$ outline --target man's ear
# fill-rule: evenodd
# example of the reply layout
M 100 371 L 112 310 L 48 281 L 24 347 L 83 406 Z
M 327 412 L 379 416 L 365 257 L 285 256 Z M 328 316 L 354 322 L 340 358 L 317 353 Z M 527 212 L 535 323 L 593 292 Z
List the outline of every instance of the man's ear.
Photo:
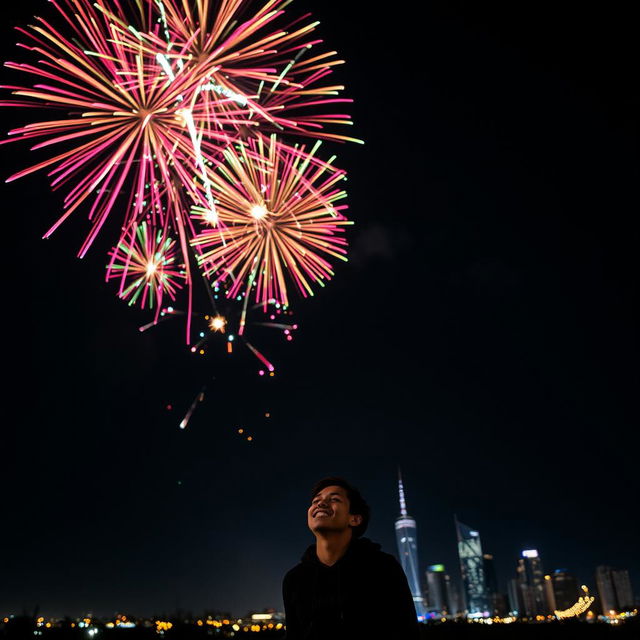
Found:
M 355 527 L 359 526 L 362 523 L 363 519 L 362 515 L 357 514 L 355 515 L 351 515 L 350 518 L 350 526 Z

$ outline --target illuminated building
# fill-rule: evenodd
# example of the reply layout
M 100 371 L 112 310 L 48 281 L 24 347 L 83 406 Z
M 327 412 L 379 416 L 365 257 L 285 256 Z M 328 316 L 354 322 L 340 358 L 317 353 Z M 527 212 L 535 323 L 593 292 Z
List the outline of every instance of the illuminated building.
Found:
M 524 602 L 519 580 L 516 577 L 509 580 L 507 585 L 510 614 L 515 617 L 524 616 Z
M 607 615 L 612 611 L 618 613 L 622 611 L 632 610 L 634 607 L 634 599 L 628 570 L 624 569 L 616 569 L 609 566 L 598 566 L 596 570 L 596 582 L 600 599 L 600 603 L 604 614 Z
M 428 567 L 426 572 L 427 586 L 427 605 L 428 611 L 439 614 L 450 613 L 447 595 L 448 577 L 445 572 L 445 567 L 441 564 L 437 564 Z
M 460 561 L 462 579 L 466 598 L 466 609 L 468 617 L 485 617 L 490 615 L 485 581 L 484 560 L 479 532 L 460 522 L 455 520 L 457 534 L 458 548 L 458 553 Z
M 617 570 L 613 569 L 613 579 L 619 611 L 626 611 L 634 609 L 634 600 L 629 573 L 626 569 Z
M 529 617 L 548 614 L 551 610 L 545 596 L 544 574 L 541 559 L 536 549 L 528 549 L 522 551 L 518 564 L 517 571 L 517 577 L 520 587 L 524 609 L 520 614 Z
M 395 526 L 396 536 L 400 561 L 406 575 L 413 599 L 418 619 L 424 619 L 426 612 L 424 600 L 420 586 L 417 544 L 417 529 L 415 520 L 407 512 L 403 485 L 401 476 L 399 471 L 399 488 L 400 516 L 396 519 Z
M 280 622 L 285 623 L 285 614 L 277 611 L 273 609 L 268 609 L 261 612 L 252 612 L 246 617 L 250 617 L 252 623 L 259 623 Z
M 544 588 L 545 598 L 548 606 L 551 611 L 554 611 L 558 608 L 554 588 L 552 575 L 544 575 Z
M 568 609 L 573 606 L 580 594 L 577 579 L 573 576 L 565 569 L 556 569 L 551 576 L 554 596 L 555 598 L 555 606 L 552 608 L 561 610 Z

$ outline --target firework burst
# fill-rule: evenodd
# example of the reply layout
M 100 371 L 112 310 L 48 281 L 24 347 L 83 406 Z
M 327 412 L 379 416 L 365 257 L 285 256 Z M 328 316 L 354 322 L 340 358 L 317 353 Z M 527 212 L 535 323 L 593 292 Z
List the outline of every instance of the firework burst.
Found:
M 145 0 L 150 13 L 157 13 L 158 28 L 152 33 L 142 34 L 121 28 L 121 37 L 135 48 L 143 43 L 148 54 L 156 56 L 169 77 L 179 72 L 196 68 L 207 70 L 207 79 L 196 87 L 197 100 L 193 112 L 198 127 L 210 133 L 234 129 L 234 135 L 245 135 L 249 132 L 287 131 L 318 138 L 362 142 L 354 138 L 326 130 L 326 125 L 352 125 L 350 115 L 334 112 L 336 104 L 351 103 L 350 99 L 338 97 L 344 86 L 325 82 L 334 67 L 343 64 L 334 51 L 319 51 L 322 41 L 313 35 L 319 22 L 309 20 L 309 14 L 289 21 L 284 10 L 291 0 L 269 0 L 256 9 L 244 0 L 220 0 L 213 11 L 211 0 L 195 0 L 192 4 L 170 0 Z
M 248 144 L 229 147 L 225 152 L 225 163 L 209 174 L 218 199 L 219 228 L 212 228 L 206 224 L 206 214 L 195 209 L 194 216 L 202 222 L 203 229 L 192 242 L 199 251 L 199 261 L 205 274 L 228 284 L 228 296 L 235 297 L 242 291 L 254 291 L 255 301 L 265 305 L 272 300 L 289 305 L 287 280 L 291 280 L 303 296 L 312 295 L 312 283 L 323 285 L 334 273 L 327 258 L 346 260 L 346 240 L 343 235 L 344 227 L 350 223 L 341 213 L 348 205 L 334 205 L 347 194 L 337 186 L 344 178 L 344 172 L 316 158 L 317 144 L 307 153 L 304 147 L 292 148 L 282 144 L 272 135 L 269 141 L 251 140 Z
M 125 229 L 149 207 L 161 218 L 167 206 L 160 194 L 173 195 L 163 186 L 172 182 L 188 184 L 193 177 L 195 161 L 192 138 L 188 130 L 184 95 L 200 81 L 196 70 L 168 82 L 161 68 L 139 46 L 137 50 L 122 45 L 117 38 L 117 27 L 107 18 L 104 0 L 94 3 L 84 0 L 67 0 L 62 4 L 52 3 L 64 18 L 73 35 L 66 38 L 45 20 L 38 18 L 38 24 L 20 32 L 29 38 L 30 44 L 24 46 L 42 57 L 36 65 L 7 63 L 7 67 L 25 72 L 37 80 L 33 87 L 9 87 L 19 99 L 0 102 L 2 106 L 41 107 L 62 112 L 60 118 L 29 124 L 10 132 L 11 139 L 39 140 L 33 149 L 62 146 L 64 150 L 10 177 L 11 181 L 41 169 L 48 169 L 53 189 L 68 187 L 64 202 L 65 212 L 44 236 L 47 237 L 82 204 L 88 204 L 92 229 L 81 248 L 79 255 L 84 255 L 123 194 L 129 195 L 120 224 Z M 173 209 L 179 213 L 185 208 L 181 201 L 173 202 Z M 125 21 L 129 18 L 120 10 L 118 20 Z
M 161 230 L 153 232 L 144 221 L 132 230 L 111 252 L 111 260 L 107 268 L 106 280 L 119 280 L 118 296 L 128 301 L 129 305 L 138 305 L 143 308 L 156 308 L 156 318 L 160 312 L 165 295 L 174 301 L 178 290 L 182 288 L 185 278 L 185 272 L 176 263 L 177 252 L 175 241 L 165 236 Z

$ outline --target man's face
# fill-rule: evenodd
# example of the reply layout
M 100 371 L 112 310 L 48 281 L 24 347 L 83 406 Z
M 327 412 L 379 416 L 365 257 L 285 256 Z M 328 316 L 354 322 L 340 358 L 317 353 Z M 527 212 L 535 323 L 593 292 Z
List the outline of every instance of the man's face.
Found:
M 313 497 L 308 512 L 308 525 L 311 531 L 341 531 L 360 524 L 362 520 L 362 516 L 349 513 L 350 506 L 346 490 L 339 486 L 331 485 L 321 490 Z

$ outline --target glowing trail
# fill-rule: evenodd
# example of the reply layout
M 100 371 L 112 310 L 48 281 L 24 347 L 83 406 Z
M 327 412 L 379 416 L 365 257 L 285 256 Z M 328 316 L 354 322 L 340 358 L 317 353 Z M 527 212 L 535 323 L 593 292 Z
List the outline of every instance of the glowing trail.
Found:
M 206 199 L 209 206 L 207 217 L 207 221 L 215 227 L 218 223 L 218 217 L 211 189 L 211 183 L 208 177 L 207 171 L 202 154 L 199 137 L 194 123 L 193 114 L 191 109 L 181 109 L 178 113 L 183 117 L 188 129 L 191 139 L 195 156 L 196 164 L 201 171 L 202 181 L 205 189 Z
M 198 405 L 200 403 L 204 401 L 206 386 L 203 386 L 200 392 L 197 394 L 183 419 L 180 423 L 179 428 L 185 430 L 188 425 L 190 420 Z

